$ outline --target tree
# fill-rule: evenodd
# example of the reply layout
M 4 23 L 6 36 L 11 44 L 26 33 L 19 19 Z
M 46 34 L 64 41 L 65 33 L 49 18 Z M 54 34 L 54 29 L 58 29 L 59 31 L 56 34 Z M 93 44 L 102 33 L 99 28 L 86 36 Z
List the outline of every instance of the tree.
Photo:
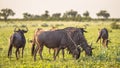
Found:
M 46 9 L 45 14 L 43 14 L 42 13 L 41 18 L 45 19 L 48 19 L 50 17 L 48 9 L 47 11 Z
M 108 19 L 109 16 L 110 18 L 110 14 L 108 13 L 106 13 L 102 16 L 106 19 Z
M 40 19 L 40 15 L 34 15 L 34 19 Z
M 23 13 L 23 18 L 26 19 L 31 19 L 32 18 L 32 14 L 30 14 L 26 12 L 27 13 Z
M 14 16 L 15 14 L 12 9 L 5 8 L 7 9 L 1 9 L 1 12 L 0 13 L 2 17 L 3 17 L 5 21 L 7 20 L 9 16 Z
M 70 11 L 67 11 L 64 13 L 62 18 L 66 20 L 75 20 L 77 18 L 78 14 L 78 12 L 71 9 Z
M 66 12 L 65 12 L 63 16 L 64 17 L 71 18 L 75 18 L 77 15 L 77 11 L 71 10 Z
M 106 10 L 102 10 L 99 12 L 95 14 L 99 17 L 102 17 L 106 19 L 109 19 L 107 18 L 111 16 L 110 15 Z
M 62 13 L 54 13 L 53 15 L 52 13 L 52 18 L 60 18 L 61 14 Z
M 84 14 L 83 12 L 83 16 L 86 18 L 90 17 L 89 16 L 89 12 L 87 10 Z
M 2 15 L 0 12 L 0 20 L 2 16 Z

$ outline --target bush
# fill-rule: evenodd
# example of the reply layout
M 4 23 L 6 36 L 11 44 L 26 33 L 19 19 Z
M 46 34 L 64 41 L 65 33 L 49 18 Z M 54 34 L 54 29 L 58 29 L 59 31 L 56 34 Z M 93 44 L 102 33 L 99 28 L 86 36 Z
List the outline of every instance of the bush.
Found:
M 57 24 L 55 25 L 56 27 L 60 26 L 64 26 L 64 24 Z
M 44 27 L 48 27 L 49 25 L 45 23 L 44 23 L 40 26 Z
M 120 29 L 120 25 L 115 22 L 113 23 L 111 23 L 111 28 L 114 29 Z
M 33 25 L 30 26 L 32 27 L 37 27 L 38 25 L 37 24 L 33 24 Z
M 22 25 L 19 27 L 24 27 L 22 28 L 26 27 L 26 25 Z

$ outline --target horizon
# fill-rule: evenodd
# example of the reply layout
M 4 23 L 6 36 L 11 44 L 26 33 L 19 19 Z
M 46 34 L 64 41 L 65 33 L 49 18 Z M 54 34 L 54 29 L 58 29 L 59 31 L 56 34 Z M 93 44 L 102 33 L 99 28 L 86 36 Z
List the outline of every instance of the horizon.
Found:
M 94 0 L 89 1 L 85 0 L 73 0 L 69 1 L 65 0 L 43 0 L 45 1 L 39 0 L 11 0 L 13 1 L 7 0 L 0 0 L 0 10 L 5 8 L 9 8 L 13 10 L 15 13 L 15 15 L 9 18 L 23 18 L 23 13 L 27 12 L 28 13 L 35 15 L 40 15 L 46 12 L 44 11 L 47 10 L 48 10 L 50 15 L 52 15 L 54 13 L 61 13 L 63 16 L 63 13 L 72 9 L 75 11 L 76 11 L 82 16 L 83 13 L 87 11 L 90 13 L 90 17 L 95 18 L 97 18 L 96 13 L 97 13 L 101 10 L 106 10 L 109 14 L 110 12 L 110 18 L 120 18 L 120 10 L 119 5 L 120 1 L 118 0 L 111 1 L 109 0 L 102 0 L 98 1 Z

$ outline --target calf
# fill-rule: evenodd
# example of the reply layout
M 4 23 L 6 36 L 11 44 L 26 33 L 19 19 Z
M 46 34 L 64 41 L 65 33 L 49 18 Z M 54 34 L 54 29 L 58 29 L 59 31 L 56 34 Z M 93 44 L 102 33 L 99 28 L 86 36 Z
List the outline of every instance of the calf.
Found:
M 20 57 L 20 53 L 19 48 L 22 48 L 22 56 L 23 58 L 23 53 L 26 42 L 26 40 L 24 34 L 25 33 L 29 32 L 28 31 L 28 28 L 26 26 L 26 30 L 21 29 L 17 28 L 19 29 L 17 31 L 15 27 L 14 32 L 12 35 L 11 34 L 9 47 L 8 53 L 8 57 L 11 58 L 12 53 L 12 49 L 13 45 L 16 49 L 16 50 L 15 54 L 17 59 L 18 59 L 18 53 Z
M 108 36 L 109 38 L 108 30 L 105 28 L 104 28 L 99 31 L 99 35 L 97 39 L 96 44 L 100 39 L 100 45 L 101 43 L 101 37 L 102 39 L 102 44 L 103 46 L 108 48 L 108 41 L 109 43 Z

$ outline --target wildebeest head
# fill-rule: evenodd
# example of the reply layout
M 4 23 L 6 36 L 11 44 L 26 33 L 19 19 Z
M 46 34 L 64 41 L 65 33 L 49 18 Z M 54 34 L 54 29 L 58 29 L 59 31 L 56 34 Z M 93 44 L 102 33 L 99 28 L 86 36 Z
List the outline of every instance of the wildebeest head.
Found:
M 73 33 L 71 34 L 73 34 L 72 37 L 76 44 L 81 46 L 83 49 L 84 50 L 85 50 L 86 55 L 91 56 L 92 56 L 92 50 L 93 48 L 89 45 L 88 44 L 82 32 L 82 30 L 77 28 L 78 29 L 75 29 Z
M 92 56 L 92 50 L 95 49 L 91 47 L 92 45 L 93 44 L 89 45 L 86 47 L 86 49 L 85 54 L 89 56 Z
M 28 28 L 26 27 L 25 26 L 26 30 L 22 29 L 18 28 L 17 26 L 14 30 L 14 32 L 18 32 L 22 34 L 27 33 L 28 32 Z M 17 30 L 16 31 L 17 28 L 19 29 Z

